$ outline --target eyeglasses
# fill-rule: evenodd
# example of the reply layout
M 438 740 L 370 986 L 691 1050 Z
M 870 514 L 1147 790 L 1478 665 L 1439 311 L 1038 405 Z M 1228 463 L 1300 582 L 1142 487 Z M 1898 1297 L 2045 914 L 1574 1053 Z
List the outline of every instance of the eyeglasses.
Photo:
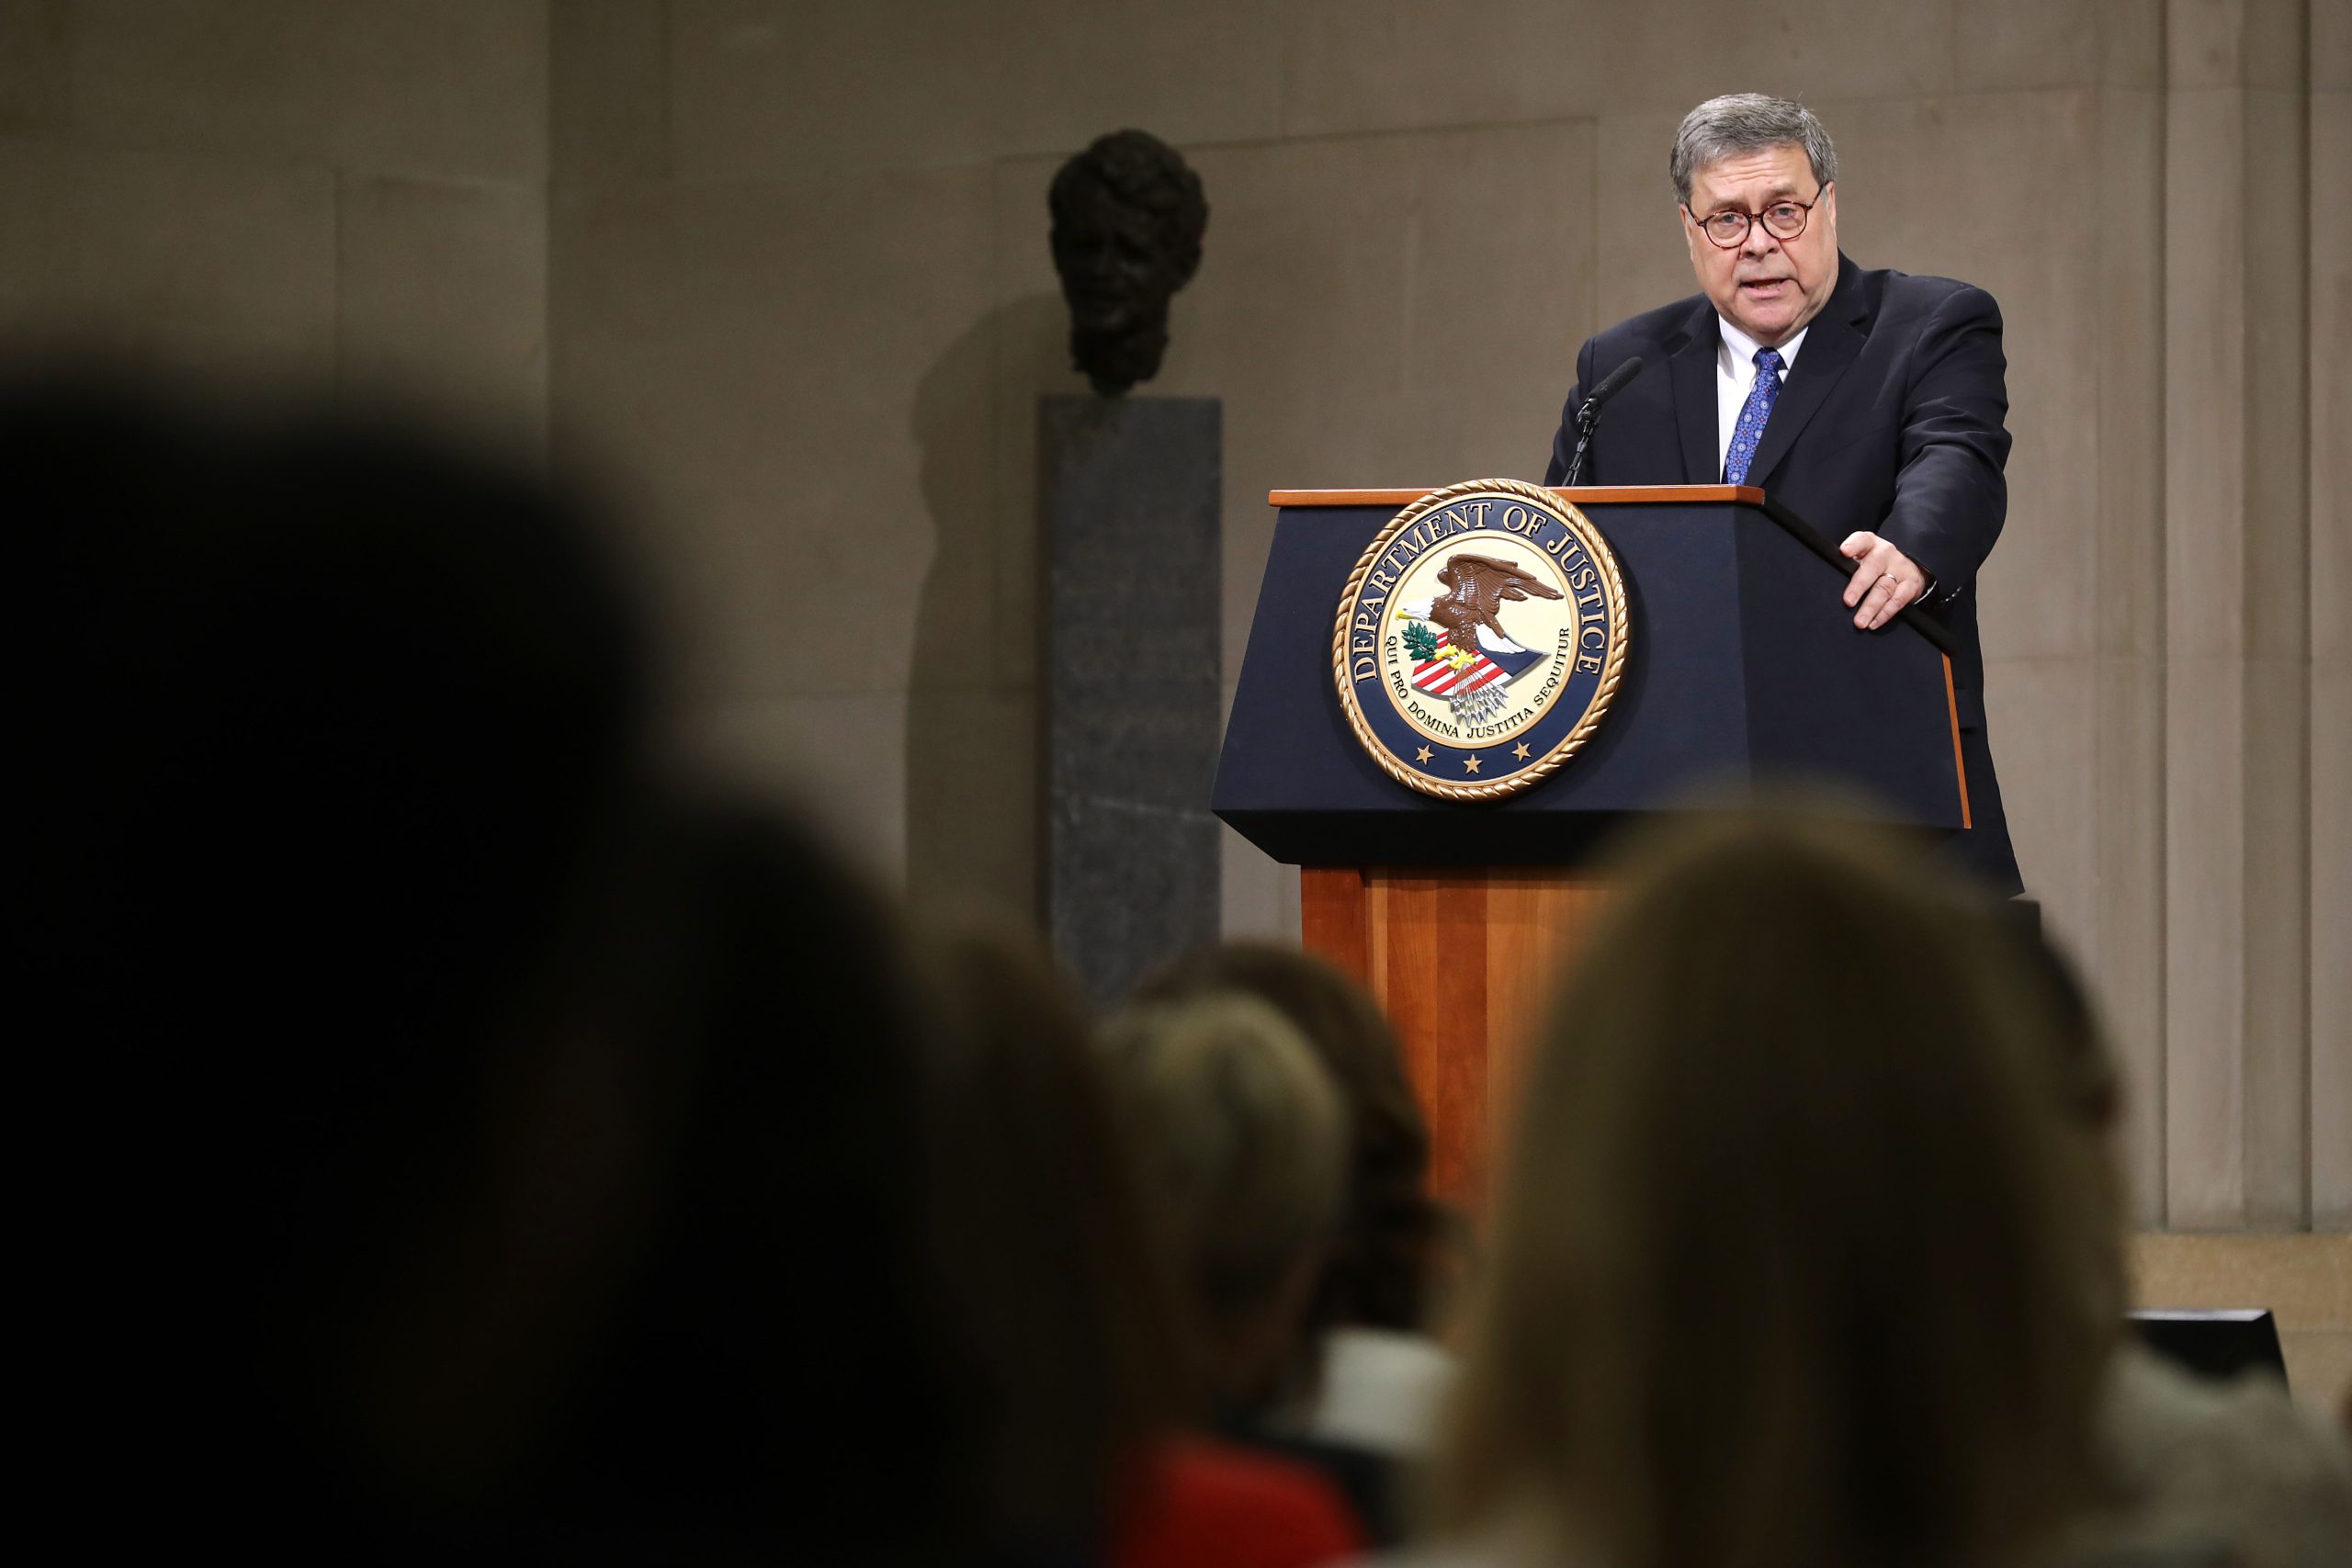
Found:
M 1770 236 L 1785 242 L 1793 240 L 1804 233 L 1813 207 L 1818 203 L 1826 187 L 1826 182 L 1810 203 L 1783 198 L 1756 214 L 1737 209 L 1723 209 L 1702 220 L 1685 204 L 1684 210 L 1718 248 L 1736 248 L 1745 243 L 1753 223 L 1759 220 Z

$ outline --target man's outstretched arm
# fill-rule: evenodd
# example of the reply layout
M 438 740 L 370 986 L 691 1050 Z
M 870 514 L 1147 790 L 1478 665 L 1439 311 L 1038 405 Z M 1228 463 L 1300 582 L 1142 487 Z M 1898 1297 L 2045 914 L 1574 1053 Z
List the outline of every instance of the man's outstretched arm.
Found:
M 1906 604 L 1930 591 L 1944 598 L 1968 588 L 1997 538 L 2007 513 L 2004 467 L 2012 442 L 2004 426 L 2007 404 L 1999 309 L 1989 293 L 1962 286 L 1937 306 L 1921 332 L 1903 417 L 1894 501 L 1878 530 L 1851 534 L 1840 549 L 1861 563 L 1846 594 L 1860 626 L 1882 626 Z

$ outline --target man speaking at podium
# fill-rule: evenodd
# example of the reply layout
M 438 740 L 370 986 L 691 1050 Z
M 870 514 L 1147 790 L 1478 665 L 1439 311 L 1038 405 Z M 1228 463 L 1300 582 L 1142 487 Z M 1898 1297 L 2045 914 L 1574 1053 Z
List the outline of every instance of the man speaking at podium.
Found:
M 1631 318 L 1583 344 L 1545 482 L 1561 485 L 1578 441 L 1585 393 L 1638 357 L 1641 367 L 1617 389 L 1595 426 L 1578 483 L 1611 485 L 1737 483 L 1761 487 L 1860 563 L 1844 593 L 1858 630 L 1874 632 L 1912 604 L 1950 628 L 1957 647 L 1952 669 L 1973 822 L 1957 845 L 1962 861 L 2004 896 L 2022 891 L 1985 740 L 1973 581 L 2005 520 L 2006 390 L 1999 309 L 1985 291 L 1954 280 L 1857 267 L 1837 246 L 1836 154 L 1824 127 L 1802 104 L 1759 95 L 1731 95 L 1702 103 L 1681 120 L 1668 160 L 1679 220 L 1701 294 Z

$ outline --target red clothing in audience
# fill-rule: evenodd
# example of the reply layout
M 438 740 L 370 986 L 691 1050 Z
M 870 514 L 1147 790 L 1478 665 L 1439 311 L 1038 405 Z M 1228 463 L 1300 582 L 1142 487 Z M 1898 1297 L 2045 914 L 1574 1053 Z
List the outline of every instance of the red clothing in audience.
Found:
M 1110 1557 L 1111 1568 L 1311 1568 L 1353 1556 L 1364 1551 L 1364 1536 L 1334 1487 L 1311 1470 L 1206 1440 L 1189 1438 L 1170 1443 L 1161 1452 L 1122 1523 Z

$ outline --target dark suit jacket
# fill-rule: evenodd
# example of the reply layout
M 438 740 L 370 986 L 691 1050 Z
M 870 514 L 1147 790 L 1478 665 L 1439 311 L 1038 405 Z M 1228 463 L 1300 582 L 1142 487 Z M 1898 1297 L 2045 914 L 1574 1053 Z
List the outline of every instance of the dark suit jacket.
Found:
M 1983 671 L 1974 604 L 1975 575 L 1996 542 L 2006 514 L 2007 401 L 1999 308 L 1984 290 L 1948 279 L 1860 269 L 1841 254 L 1838 285 L 1810 326 L 1744 482 L 1762 488 L 1836 543 L 1858 529 L 1880 533 L 1934 577 L 1925 612 L 1951 629 L 1958 649 L 1952 669 L 1973 826 L 1957 843 L 1962 860 L 2007 896 L 2022 890 L 1991 761 L 1982 702 Z M 1625 485 L 1718 482 L 1721 477 L 1715 376 L 1720 339 L 1716 310 L 1701 296 L 1640 314 L 1588 340 L 1580 352 L 1545 482 L 1559 484 L 1575 445 L 1582 391 L 1637 354 L 1645 367 L 1609 403 L 1587 458 L 1582 482 Z M 1825 598 L 1825 614 L 1843 612 L 1836 598 Z

